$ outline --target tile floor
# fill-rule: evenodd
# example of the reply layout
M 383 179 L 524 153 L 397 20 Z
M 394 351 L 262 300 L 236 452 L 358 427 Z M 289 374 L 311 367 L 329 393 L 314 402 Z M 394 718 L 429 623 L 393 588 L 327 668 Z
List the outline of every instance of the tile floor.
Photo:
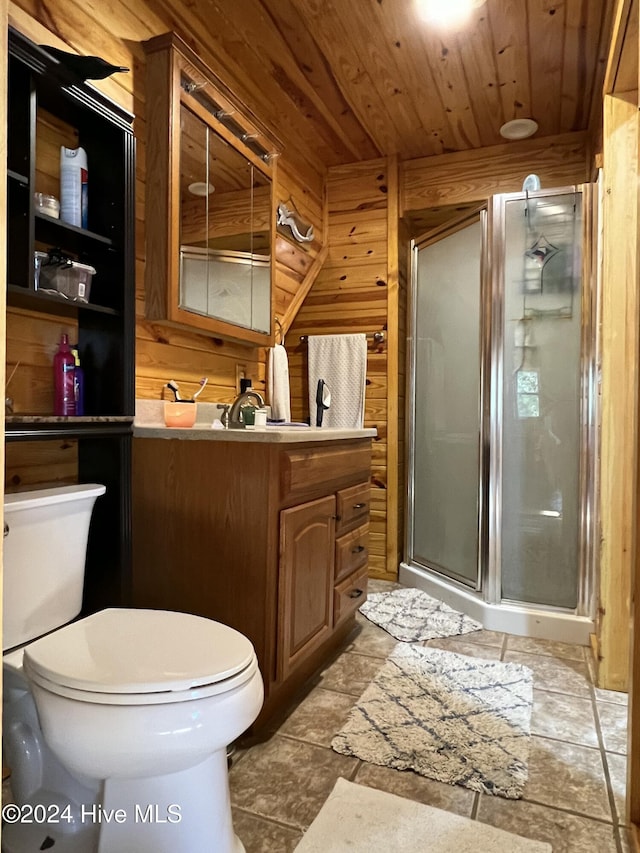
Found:
M 332 752 L 329 744 L 353 705 L 398 641 L 358 614 L 359 633 L 313 682 L 285 719 L 259 743 L 237 751 L 229 773 L 235 828 L 248 853 L 286 853 L 293 850 L 325 801 L 339 776 L 484 822 L 527 837 L 552 843 L 553 853 L 630 853 L 624 822 L 624 803 L 626 760 L 626 695 L 593 688 L 588 650 L 579 646 L 535 640 L 487 631 L 425 643 L 460 653 L 527 664 L 534 671 L 534 702 L 528 783 L 522 800 L 508 800 L 429 780 L 411 772 L 376 766 Z M 370 582 L 370 592 L 395 587 L 383 582 Z

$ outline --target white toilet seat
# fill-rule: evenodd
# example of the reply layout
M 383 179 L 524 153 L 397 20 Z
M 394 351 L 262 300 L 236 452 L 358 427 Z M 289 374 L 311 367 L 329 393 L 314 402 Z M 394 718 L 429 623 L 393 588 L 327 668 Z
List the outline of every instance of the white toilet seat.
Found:
M 259 669 L 252 642 L 234 629 L 211 620 L 189 614 L 167 611 L 128 609 L 104 610 L 66 626 L 24 647 L 23 667 L 29 678 L 49 692 L 79 701 L 115 705 L 138 705 L 161 704 L 195 700 L 233 690 L 250 680 Z

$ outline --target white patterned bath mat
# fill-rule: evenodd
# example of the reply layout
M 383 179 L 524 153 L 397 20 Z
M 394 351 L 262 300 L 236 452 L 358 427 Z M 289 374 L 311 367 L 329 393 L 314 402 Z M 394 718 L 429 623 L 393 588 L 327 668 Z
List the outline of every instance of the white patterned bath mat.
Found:
M 551 845 L 521 837 L 489 825 L 392 794 L 358 785 L 339 777 L 328 799 L 296 848 L 296 853 L 377 853 L 384 851 L 391 853 L 485 853 L 552 853 Z
M 438 649 L 400 643 L 351 711 L 348 720 L 331 744 L 335 751 L 372 763 L 402 770 L 410 769 L 426 777 L 450 784 L 458 784 L 473 790 L 514 799 L 521 797 L 527 779 L 532 703 L 532 671 L 521 664 L 478 659 Z
M 387 592 L 369 594 L 368 599 L 360 608 L 360 612 L 371 621 L 381 627 L 397 639 L 406 642 L 414 642 L 463 634 L 483 629 L 481 624 L 420 590 L 411 588 L 403 588 Z

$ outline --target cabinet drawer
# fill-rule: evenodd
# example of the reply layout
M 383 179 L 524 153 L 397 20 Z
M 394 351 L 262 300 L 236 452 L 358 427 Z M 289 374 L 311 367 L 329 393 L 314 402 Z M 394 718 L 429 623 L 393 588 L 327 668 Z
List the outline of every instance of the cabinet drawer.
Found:
M 331 492 L 355 480 L 369 476 L 371 461 L 371 440 L 365 440 L 328 448 L 292 450 L 283 451 L 280 458 L 281 471 L 280 482 L 280 496 L 283 501 L 308 495 Z
M 333 622 L 334 626 L 354 612 L 367 598 L 367 587 L 368 579 L 366 567 L 335 586 L 334 591 L 334 603 Z
M 335 567 L 335 582 L 337 583 L 360 568 L 367 565 L 368 559 L 368 539 L 369 527 L 367 523 L 348 533 L 339 538 L 336 542 Z
M 337 511 L 336 534 L 338 535 L 349 530 L 368 519 L 370 506 L 370 484 L 366 482 L 352 487 L 343 489 L 337 492 Z

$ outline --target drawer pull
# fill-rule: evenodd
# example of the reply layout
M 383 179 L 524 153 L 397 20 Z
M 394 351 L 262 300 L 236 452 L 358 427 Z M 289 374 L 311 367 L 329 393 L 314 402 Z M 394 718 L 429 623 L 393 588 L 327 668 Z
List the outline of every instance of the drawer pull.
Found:
M 349 594 L 349 598 L 354 599 L 361 597 L 363 594 L 363 590 L 361 589 L 353 589 Z
M 353 505 L 352 509 L 362 509 L 366 507 L 368 503 L 364 502 L 360 502 Z
M 352 549 L 351 553 L 354 554 L 360 553 L 366 550 L 364 545 L 359 545 Z

